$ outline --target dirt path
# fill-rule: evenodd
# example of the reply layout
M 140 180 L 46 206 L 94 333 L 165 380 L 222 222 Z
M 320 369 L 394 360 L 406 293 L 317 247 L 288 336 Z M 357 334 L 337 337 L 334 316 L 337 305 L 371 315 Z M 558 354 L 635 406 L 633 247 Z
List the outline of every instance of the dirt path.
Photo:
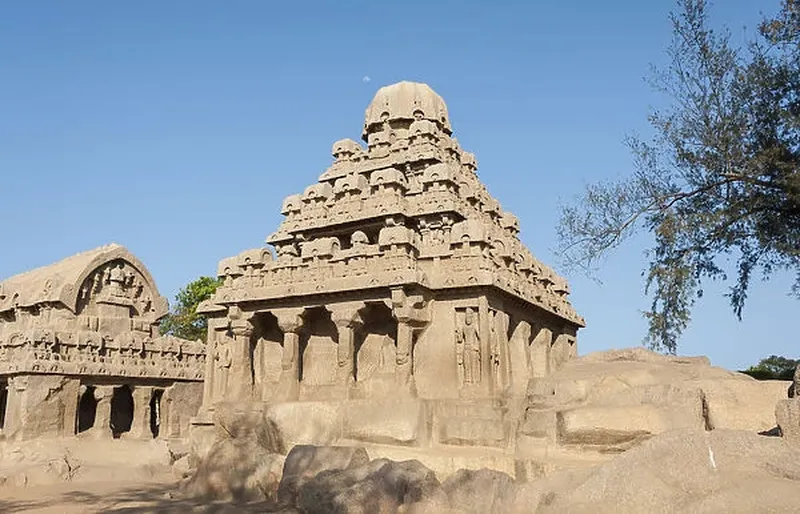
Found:
M 63 483 L 45 486 L 37 486 L 21 488 L 0 488 L 0 510 L 3 514 L 22 513 L 57 514 L 126 513 L 181 513 L 200 512 L 221 513 L 256 512 L 275 512 L 273 505 L 263 503 L 242 505 L 235 505 L 228 503 L 212 503 L 178 497 L 175 493 L 176 485 L 172 482 L 152 482 L 148 483 L 136 482 L 112 482 L 110 483 Z

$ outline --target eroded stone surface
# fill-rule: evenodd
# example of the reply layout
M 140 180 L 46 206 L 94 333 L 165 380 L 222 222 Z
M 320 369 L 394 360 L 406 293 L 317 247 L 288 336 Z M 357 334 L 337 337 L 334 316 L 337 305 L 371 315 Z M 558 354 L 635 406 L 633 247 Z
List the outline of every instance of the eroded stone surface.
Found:
M 278 492 L 279 501 L 289 504 L 294 504 L 303 486 L 324 471 L 334 471 L 354 469 L 369 463 L 369 457 L 364 448 L 350 447 L 325 447 L 306 445 L 298 445 L 291 450 L 286 458 Z

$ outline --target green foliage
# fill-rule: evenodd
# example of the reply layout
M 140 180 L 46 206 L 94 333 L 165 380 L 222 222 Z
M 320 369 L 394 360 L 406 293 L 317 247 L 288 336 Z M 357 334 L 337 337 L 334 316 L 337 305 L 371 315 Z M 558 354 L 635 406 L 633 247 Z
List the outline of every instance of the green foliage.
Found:
M 773 355 L 763 359 L 756 365 L 751 367 L 741 372 L 760 380 L 792 380 L 794 375 L 795 369 L 800 362 L 800 359 L 796 360 L 785 358 L 785 357 Z
M 561 253 L 567 267 L 593 272 L 600 259 L 639 229 L 651 233 L 654 239 L 645 276 L 645 290 L 653 300 L 645 315 L 650 325 L 646 341 L 651 348 L 675 353 L 679 337 L 690 322 L 694 301 L 703 294 L 704 280 L 728 280 L 728 272 L 734 275 L 727 295 L 735 315 L 741 318 L 751 279 L 757 272 L 768 278 L 776 269 L 788 269 L 798 274 L 792 290 L 800 295 L 800 0 L 783 0 L 779 14 L 762 22 L 754 39 L 744 46 L 732 46 L 727 31 L 717 32 L 709 28 L 705 0 L 678 0 L 679 11 L 672 14 L 674 38 L 669 50 L 669 64 L 665 70 L 655 70 L 652 83 L 670 102 L 665 110 L 652 112 L 649 119 L 657 135 L 650 142 L 634 136 L 626 141 L 634 156 L 635 174 L 618 182 L 590 185 L 577 203 L 563 208 L 559 228 Z M 736 260 L 732 270 L 725 263 L 731 256 Z
M 206 341 L 207 333 L 207 321 L 204 316 L 197 314 L 196 309 L 201 302 L 210 298 L 221 284 L 219 279 L 203 276 L 188 284 L 178 292 L 168 315 L 162 319 L 160 327 L 161 333 L 171 335 L 190 340 L 199 340 Z

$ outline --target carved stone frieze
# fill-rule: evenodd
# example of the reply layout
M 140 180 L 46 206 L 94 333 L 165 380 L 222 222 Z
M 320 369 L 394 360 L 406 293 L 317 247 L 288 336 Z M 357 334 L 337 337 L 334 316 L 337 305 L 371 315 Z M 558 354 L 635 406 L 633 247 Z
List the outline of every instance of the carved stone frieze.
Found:
M 150 275 L 141 262 L 120 245 L 110 245 L 74 256 L 54 264 L 12 277 L 0 283 L 4 295 L 13 295 L 19 300 L 11 311 L 14 315 L 0 317 L 0 375 L 32 373 L 110 377 L 139 377 L 195 381 L 202 380 L 204 372 L 205 350 L 203 343 L 158 335 L 158 321 L 166 312 L 166 300 L 160 296 Z M 264 257 L 250 254 L 230 265 L 237 271 L 253 275 L 263 265 Z M 0 310 L 8 308 L 8 304 L 0 304 Z

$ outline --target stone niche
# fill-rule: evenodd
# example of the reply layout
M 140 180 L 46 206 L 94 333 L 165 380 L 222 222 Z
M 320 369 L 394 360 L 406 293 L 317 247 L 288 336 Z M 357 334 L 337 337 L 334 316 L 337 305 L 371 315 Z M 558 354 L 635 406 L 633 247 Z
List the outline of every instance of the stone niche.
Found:
M 158 335 L 158 322 L 167 312 L 167 302 L 158 292 L 151 276 L 142 263 L 122 246 L 112 244 L 73 256 L 51 265 L 26 272 L 0 282 L 0 434 L 9 439 L 68 436 L 95 437 L 185 437 L 192 418 L 201 404 L 205 354 L 204 343 Z
M 472 444 L 506 449 L 516 405 L 524 399 L 529 381 L 546 376 L 577 355 L 576 336 L 584 322 L 569 303 L 567 282 L 533 256 L 519 239 L 519 220 L 500 206 L 478 178 L 476 157 L 461 149 L 452 132 L 447 108 L 441 97 L 425 84 L 403 82 L 380 89 L 367 110 L 362 136 L 366 146 L 347 139 L 333 143 L 334 161 L 306 191 L 288 196 L 282 205 L 283 222 L 267 239 L 267 247 L 248 250 L 219 262 L 218 275 L 225 283 L 199 310 L 210 318 L 202 411 L 196 425 L 213 424 L 215 408 L 223 404 L 283 413 L 288 405 L 312 426 L 315 412 L 325 412 L 326 430 L 336 425 L 337 438 L 412 446 Z

